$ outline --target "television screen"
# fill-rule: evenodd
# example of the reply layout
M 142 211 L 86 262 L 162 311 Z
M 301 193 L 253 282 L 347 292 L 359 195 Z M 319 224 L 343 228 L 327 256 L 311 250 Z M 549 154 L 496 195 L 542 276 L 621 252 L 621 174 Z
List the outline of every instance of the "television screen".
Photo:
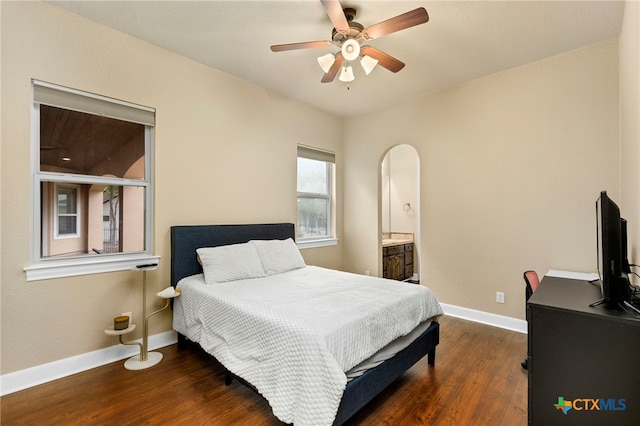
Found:
M 602 191 L 596 204 L 597 218 L 598 265 L 602 294 L 602 302 L 613 308 L 618 308 L 621 302 L 628 299 L 630 295 L 630 284 L 627 274 L 629 270 L 629 265 L 626 256 L 627 251 L 626 222 L 621 218 L 619 207 L 607 195 L 606 191 Z

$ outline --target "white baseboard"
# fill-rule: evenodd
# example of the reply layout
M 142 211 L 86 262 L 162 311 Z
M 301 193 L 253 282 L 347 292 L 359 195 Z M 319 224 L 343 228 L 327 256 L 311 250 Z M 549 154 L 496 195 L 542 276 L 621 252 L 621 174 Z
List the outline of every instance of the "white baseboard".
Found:
M 139 353 L 139 346 L 117 345 L 26 369 L 0 376 L 0 396 L 5 395 L 74 374 L 134 356 Z M 451 305 L 440 303 L 446 315 L 460 318 L 522 333 L 527 333 L 527 321 Z M 177 342 L 177 335 L 173 330 L 151 336 L 148 341 L 149 351 L 173 344 Z
M 139 353 L 140 348 L 136 345 L 117 345 L 33 367 L 0 376 L 0 396 L 2 396 L 77 373 L 131 357 Z M 175 331 L 168 331 L 148 337 L 148 349 L 152 350 L 171 345 L 177 342 L 177 335 Z
M 446 315 L 468 320 L 493 326 L 505 329 L 527 334 L 527 324 L 526 320 L 522 320 L 485 312 L 457 306 L 441 303 L 441 305 Z

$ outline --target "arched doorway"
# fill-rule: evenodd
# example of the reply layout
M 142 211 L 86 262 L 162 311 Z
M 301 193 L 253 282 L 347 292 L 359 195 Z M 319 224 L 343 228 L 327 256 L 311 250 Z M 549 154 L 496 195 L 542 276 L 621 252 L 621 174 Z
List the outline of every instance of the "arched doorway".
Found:
M 381 173 L 380 220 L 381 224 L 380 239 L 382 246 L 382 276 L 389 278 L 419 282 L 420 236 L 420 161 L 417 151 L 411 145 L 404 144 L 395 146 L 388 151 L 382 160 L 380 166 Z

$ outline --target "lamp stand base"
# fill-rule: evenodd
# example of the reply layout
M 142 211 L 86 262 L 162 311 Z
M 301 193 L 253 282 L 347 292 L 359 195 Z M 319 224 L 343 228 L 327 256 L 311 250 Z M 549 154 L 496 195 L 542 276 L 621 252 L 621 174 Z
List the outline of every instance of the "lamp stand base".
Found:
M 124 364 L 125 369 L 132 370 L 140 370 L 144 369 L 149 368 L 159 363 L 163 359 L 163 354 L 159 352 L 148 352 L 146 361 L 140 361 L 140 355 L 136 355 L 128 359 Z

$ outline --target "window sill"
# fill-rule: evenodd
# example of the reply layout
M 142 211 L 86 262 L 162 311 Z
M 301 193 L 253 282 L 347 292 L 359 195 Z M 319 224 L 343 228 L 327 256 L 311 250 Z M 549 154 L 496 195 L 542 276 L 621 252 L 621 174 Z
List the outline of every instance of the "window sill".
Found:
M 144 253 L 138 254 L 111 256 L 90 256 L 86 258 L 81 258 L 48 260 L 23 268 L 26 273 L 27 281 L 33 281 L 101 273 L 128 270 L 134 269 L 138 265 L 142 264 L 159 263 L 160 257 L 149 254 Z
M 323 247 L 330 246 L 334 246 L 338 244 L 338 238 L 328 238 L 309 240 L 297 241 L 296 244 L 299 249 L 305 249 Z

